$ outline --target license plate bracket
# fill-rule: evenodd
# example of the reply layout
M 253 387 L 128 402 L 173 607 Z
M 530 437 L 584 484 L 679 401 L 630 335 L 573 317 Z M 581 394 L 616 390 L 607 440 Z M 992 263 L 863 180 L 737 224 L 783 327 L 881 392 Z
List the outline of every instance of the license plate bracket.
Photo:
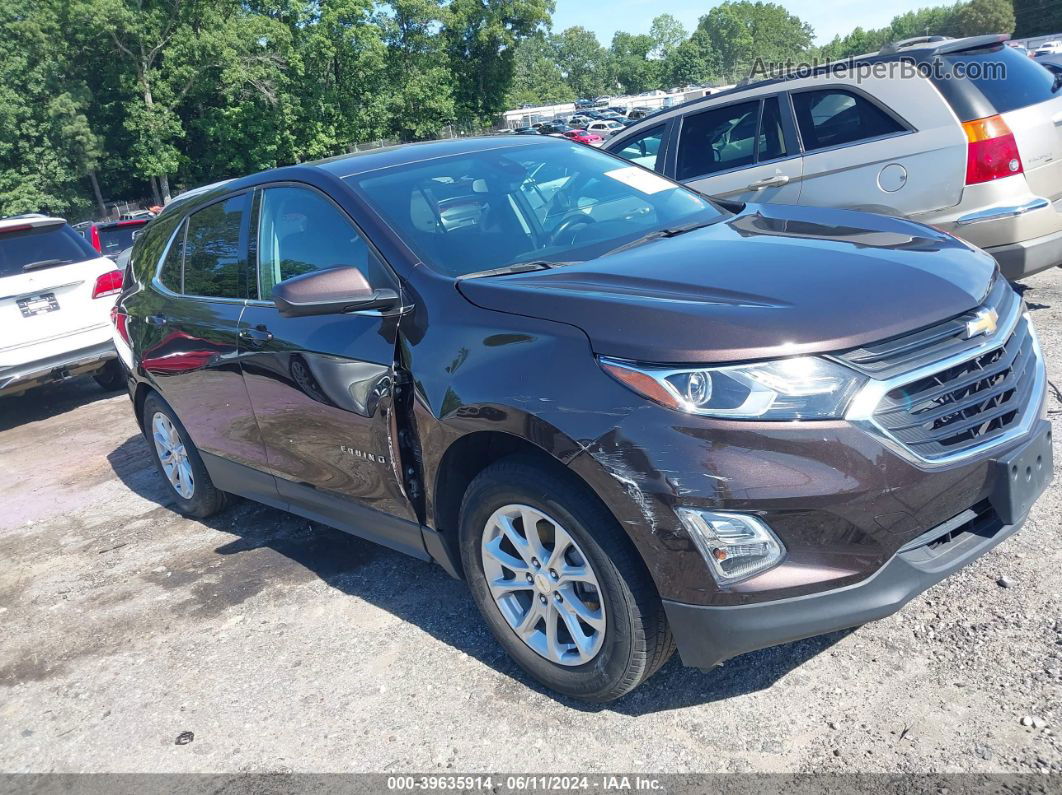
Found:
M 1030 439 L 1020 447 L 993 461 L 994 483 L 989 499 L 993 507 L 1004 524 L 1013 524 L 1023 518 L 1051 481 L 1053 473 L 1052 433 L 1050 422 L 1039 420 Z
M 37 315 L 56 311 L 60 308 L 54 293 L 49 292 L 24 297 L 17 300 L 17 304 L 24 318 L 33 317 Z

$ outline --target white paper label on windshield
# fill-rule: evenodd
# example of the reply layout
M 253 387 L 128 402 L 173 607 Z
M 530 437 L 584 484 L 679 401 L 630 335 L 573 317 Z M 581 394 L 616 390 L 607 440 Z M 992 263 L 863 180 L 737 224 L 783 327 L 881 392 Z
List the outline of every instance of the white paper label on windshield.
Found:
M 605 172 L 606 175 L 627 185 L 645 194 L 653 194 L 661 191 L 676 188 L 675 184 L 653 173 L 635 166 L 632 166 Z

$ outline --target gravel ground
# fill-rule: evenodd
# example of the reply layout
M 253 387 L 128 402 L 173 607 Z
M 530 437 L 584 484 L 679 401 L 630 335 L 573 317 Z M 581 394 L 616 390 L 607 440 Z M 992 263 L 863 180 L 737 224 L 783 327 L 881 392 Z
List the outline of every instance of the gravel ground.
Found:
M 0 403 L 0 771 L 70 772 L 413 771 L 689 772 L 698 771 L 1062 772 L 1062 595 L 1059 514 L 1062 480 L 1041 499 L 1022 533 L 885 620 L 846 632 L 747 655 L 707 674 L 682 668 L 675 659 L 632 695 L 610 706 L 592 707 L 557 699 L 529 682 L 492 643 L 463 588 L 439 569 L 269 508 L 243 501 L 206 523 L 183 519 L 172 511 L 124 395 L 107 396 L 87 379 Z M 1038 324 L 1053 383 L 1062 382 L 1062 269 L 1029 279 L 1026 295 Z M 1048 409 L 1057 427 L 1062 420 L 1062 396 L 1053 388 Z

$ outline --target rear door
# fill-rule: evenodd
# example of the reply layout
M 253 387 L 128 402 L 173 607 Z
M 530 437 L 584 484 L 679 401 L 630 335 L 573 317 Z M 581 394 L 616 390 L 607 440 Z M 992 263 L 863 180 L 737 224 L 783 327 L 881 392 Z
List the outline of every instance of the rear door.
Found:
M 801 192 L 802 162 L 787 110 L 782 103 L 784 96 L 772 95 L 714 107 L 684 116 L 678 133 L 677 151 L 669 166 L 678 180 L 703 193 L 723 199 L 754 202 L 797 203 Z
M 966 158 L 965 135 L 927 78 L 911 77 L 866 82 L 860 87 L 847 84 L 829 84 L 792 91 L 791 100 L 803 150 L 803 187 L 799 198 L 802 205 L 856 209 L 899 215 L 908 215 L 953 206 L 961 200 Z M 903 108 L 902 117 L 893 109 Z
M 394 402 L 395 362 L 399 314 L 373 311 L 303 317 L 283 316 L 269 300 L 251 301 L 240 322 L 240 355 L 247 388 L 260 429 L 269 469 L 276 477 L 279 494 L 302 513 L 341 527 L 356 526 L 355 533 L 415 556 L 424 557 L 419 524 L 402 486 Z M 275 285 L 298 275 L 341 266 L 359 268 L 372 287 L 399 289 L 398 282 L 346 213 L 324 193 L 300 183 L 267 186 L 256 195 L 257 219 L 254 232 L 259 296 L 268 299 Z
M 222 489 L 221 469 L 227 461 L 260 468 L 264 455 L 237 357 L 237 327 L 248 295 L 247 256 L 250 193 L 242 193 L 217 200 L 191 213 L 173 231 L 153 282 L 154 290 L 138 309 L 138 324 L 144 323 L 138 346 L 141 363 L 187 430 Z
M 0 368 L 37 361 L 99 343 L 109 338 L 109 314 L 115 294 L 92 298 L 98 277 L 116 269 L 111 261 L 103 258 L 61 219 L 28 219 L 25 223 L 9 222 L 0 227 L 0 343 Z

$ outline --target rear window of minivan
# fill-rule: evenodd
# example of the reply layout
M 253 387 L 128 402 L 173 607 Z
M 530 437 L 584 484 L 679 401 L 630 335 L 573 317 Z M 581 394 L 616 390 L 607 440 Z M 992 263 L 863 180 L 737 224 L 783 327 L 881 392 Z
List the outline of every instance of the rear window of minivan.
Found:
M 0 278 L 23 273 L 32 264 L 31 270 L 58 266 L 95 259 L 100 255 L 80 236 L 65 224 L 58 224 L 6 231 L 0 230 Z
M 990 47 L 941 55 L 941 60 L 950 74 L 965 73 L 964 81 L 977 90 L 991 107 L 963 112 L 965 108 L 955 107 L 961 120 L 968 121 L 982 116 L 1006 113 L 1052 99 L 1059 95 L 1054 75 L 1032 59 L 1010 47 L 1001 44 Z M 952 94 L 944 83 L 950 82 L 947 78 L 935 81 L 946 97 Z M 953 106 L 968 104 L 952 102 Z M 982 103 L 968 103 L 974 107 Z

